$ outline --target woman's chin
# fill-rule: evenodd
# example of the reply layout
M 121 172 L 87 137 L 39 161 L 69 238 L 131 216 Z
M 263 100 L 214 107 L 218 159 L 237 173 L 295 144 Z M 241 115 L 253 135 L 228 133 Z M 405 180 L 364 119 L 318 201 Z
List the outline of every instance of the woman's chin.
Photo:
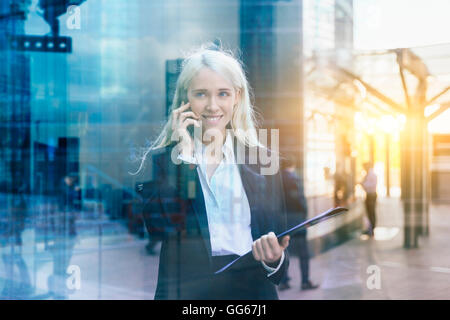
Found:
M 221 135 L 225 134 L 226 131 L 226 127 L 224 126 L 209 126 L 204 129 L 204 131 L 203 136 L 205 137 Z

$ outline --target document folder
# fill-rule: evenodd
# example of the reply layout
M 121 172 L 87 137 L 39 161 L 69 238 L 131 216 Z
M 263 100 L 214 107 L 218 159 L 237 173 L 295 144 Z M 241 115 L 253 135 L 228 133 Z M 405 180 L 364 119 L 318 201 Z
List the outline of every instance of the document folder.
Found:
M 287 235 L 292 236 L 303 229 L 305 229 L 324 221 L 337 216 L 349 210 L 343 207 L 337 207 L 328 210 L 318 215 L 295 226 L 277 235 L 278 240 L 279 239 Z M 251 250 L 245 254 L 237 258 L 219 270 L 214 273 L 218 274 L 230 268 L 234 265 L 241 260 L 248 260 L 249 258 L 253 258 Z

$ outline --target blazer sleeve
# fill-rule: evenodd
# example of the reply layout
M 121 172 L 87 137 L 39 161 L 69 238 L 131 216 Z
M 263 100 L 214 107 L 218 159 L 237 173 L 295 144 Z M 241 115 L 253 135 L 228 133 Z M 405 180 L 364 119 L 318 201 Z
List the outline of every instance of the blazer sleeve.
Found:
M 137 192 L 140 196 L 141 207 L 140 211 L 147 230 L 151 239 L 156 241 L 164 239 L 172 230 L 176 229 L 174 224 L 171 220 L 172 216 L 164 210 L 162 203 L 163 199 L 162 192 L 162 188 L 166 173 L 165 166 L 161 163 L 166 160 L 164 158 L 165 153 L 158 154 L 153 154 L 148 161 L 152 161 L 153 165 L 153 179 L 150 181 L 143 182 L 137 185 Z
M 275 234 L 279 234 L 286 230 L 287 225 L 286 221 L 287 217 L 286 205 L 285 200 L 286 202 L 284 191 L 282 177 L 280 171 L 272 176 L 267 176 L 268 180 L 269 192 L 273 193 L 272 201 L 272 205 L 271 209 L 275 214 L 275 220 L 274 229 Z M 272 274 L 267 278 L 276 285 L 279 284 L 283 276 L 287 272 L 289 265 L 289 254 L 287 249 L 283 251 L 285 256 L 282 264 L 276 272 Z M 264 269 L 265 273 L 267 271 Z M 264 268 L 263 266 L 260 267 Z
M 285 255 L 283 263 L 277 271 L 269 276 L 268 278 L 273 284 L 278 285 L 280 284 L 282 278 L 287 271 L 289 266 L 289 254 L 287 249 L 285 250 L 284 251 L 284 255 Z
M 172 273 L 168 272 L 167 265 L 174 263 L 173 258 L 170 252 L 175 252 L 173 247 L 174 245 L 173 241 L 169 241 L 169 237 L 170 233 L 174 228 L 169 215 L 165 210 L 162 204 L 164 198 L 162 189 L 163 183 L 167 176 L 166 168 L 163 164 L 166 159 L 164 153 L 154 154 L 147 160 L 152 161 L 153 167 L 153 180 L 137 184 L 137 192 L 140 196 L 141 207 L 140 211 L 150 238 L 155 241 L 162 241 L 159 261 L 158 276 L 158 280 L 154 298 L 156 300 L 164 300 L 176 297 L 173 284 L 177 282 Z

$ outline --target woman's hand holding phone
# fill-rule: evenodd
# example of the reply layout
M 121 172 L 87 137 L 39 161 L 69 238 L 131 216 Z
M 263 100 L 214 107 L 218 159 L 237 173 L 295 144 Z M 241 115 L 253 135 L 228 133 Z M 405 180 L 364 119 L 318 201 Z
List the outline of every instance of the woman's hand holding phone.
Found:
M 193 111 L 189 110 L 190 106 L 189 102 L 184 105 L 184 100 L 180 107 L 172 111 L 172 130 L 178 133 L 178 136 L 182 138 L 181 145 L 183 154 L 190 157 L 193 154 L 194 146 L 193 136 L 189 133 L 188 126 L 192 125 L 200 128 L 200 118 Z

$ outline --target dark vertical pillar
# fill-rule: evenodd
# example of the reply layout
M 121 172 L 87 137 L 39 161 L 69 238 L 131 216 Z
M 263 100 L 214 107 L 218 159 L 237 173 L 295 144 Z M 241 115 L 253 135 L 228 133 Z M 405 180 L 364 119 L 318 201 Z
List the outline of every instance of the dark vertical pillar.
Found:
M 0 147 L 1 151 L 0 155 L 1 159 L 0 182 L 7 186 L 8 192 L 19 192 L 24 193 L 30 191 L 30 86 L 29 57 L 22 52 L 15 51 L 10 49 L 8 43 L 8 37 L 24 33 L 24 20 L 19 16 L 13 14 L 12 10 L 18 10 L 7 1 L 3 1 L 0 7 L 1 16 L 0 22 L 0 58 L 2 62 L 0 65 L 0 108 L 1 136 Z
M 77 137 L 59 137 L 58 140 L 58 152 L 57 156 L 59 161 L 60 161 L 58 170 L 59 168 L 60 180 L 66 175 L 76 176 L 79 177 L 79 167 L 80 169 L 79 160 L 79 155 L 80 139 Z
M 184 59 L 176 59 L 172 60 L 167 60 L 165 65 L 166 67 L 166 73 L 165 77 L 166 85 L 166 116 L 169 117 L 170 109 L 172 105 L 175 91 L 176 87 L 176 83 L 181 71 L 181 66 Z
M 276 48 L 276 40 L 274 32 L 274 1 L 241 0 L 240 11 L 240 44 L 242 52 L 242 60 L 248 72 L 248 80 L 254 91 L 256 105 L 263 109 L 268 107 L 275 83 L 276 77 L 276 62 L 275 58 Z
M 414 112 L 410 112 L 408 116 L 404 132 L 402 138 L 401 149 L 402 147 L 402 198 L 404 206 L 404 248 L 418 248 L 418 230 L 420 221 L 417 220 L 421 209 L 421 200 L 418 196 L 421 188 L 421 179 L 417 172 L 422 169 L 420 166 L 421 161 L 420 156 L 420 148 L 422 148 L 420 134 L 418 134 L 418 115 Z
M 389 133 L 386 133 L 385 136 L 386 159 L 385 162 L 385 174 L 386 196 L 389 197 L 390 197 L 390 137 Z
M 268 1 L 240 0 L 240 43 L 242 54 L 242 59 L 246 67 L 249 81 L 254 91 L 255 104 L 264 119 L 261 127 L 279 130 L 280 148 L 281 153 L 292 153 L 297 156 L 301 173 L 303 166 L 304 125 L 303 121 L 303 73 L 302 0 L 284 1 Z
M 25 15 L 22 9 L 12 1 L 2 0 L 0 4 L 0 149 L 0 187 L 2 207 L 0 214 L 3 226 L 0 231 L 4 246 L 2 254 L 4 274 L 6 275 L 1 295 L 11 298 L 17 298 L 16 289 L 19 284 L 26 286 L 31 285 L 27 269 L 22 267 L 24 263 L 17 241 L 22 241 L 22 233 L 27 211 L 27 202 L 26 195 L 30 190 L 30 89 L 29 58 L 26 54 L 9 49 L 8 37 L 24 33 L 24 19 Z M 15 271 L 15 265 L 19 268 L 19 277 Z
M 424 208 L 423 195 L 423 176 L 423 135 L 422 126 L 421 115 L 418 111 L 415 114 L 414 140 L 413 149 L 414 154 L 415 166 L 413 172 L 415 177 L 414 182 L 413 206 L 414 205 L 413 217 L 414 221 L 414 247 L 418 247 L 418 238 L 421 233 L 422 227 L 422 221 Z
M 411 192 L 410 159 L 409 134 L 410 130 L 410 120 L 408 119 L 405 126 L 404 132 L 402 132 L 401 142 L 400 146 L 401 150 L 401 196 L 403 204 L 404 214 L 404 247 L 408 249 L 411 245 L 412 241 L 410 216 L 411 208 L 410 202 Z

